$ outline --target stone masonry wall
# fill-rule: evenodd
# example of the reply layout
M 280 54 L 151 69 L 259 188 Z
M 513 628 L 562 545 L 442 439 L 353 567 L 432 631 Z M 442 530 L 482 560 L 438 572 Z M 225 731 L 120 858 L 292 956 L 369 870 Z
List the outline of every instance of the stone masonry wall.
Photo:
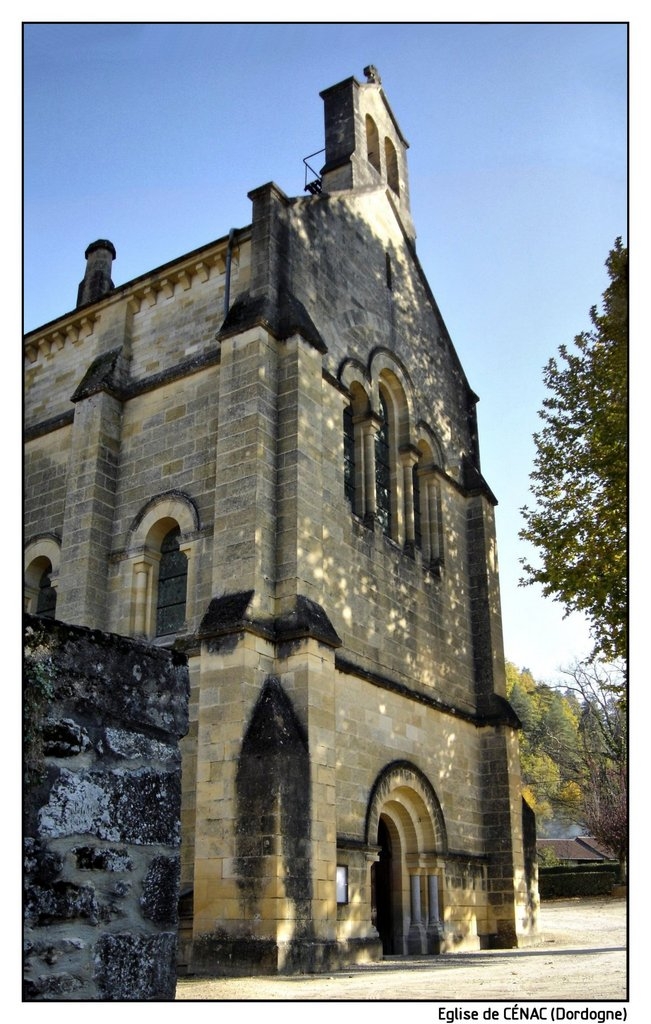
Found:
M 25 876 L 24 919 L 25 956 L 24 996 L 25 1000 L 172 1000 L 175 994 L 178 914 L 181 770 L 178 742 L 188 729 L 188 672 L 184 656 L 106 633 L 27 617 L 25 638 L 24 741 L 25 794 L 24 807 Z

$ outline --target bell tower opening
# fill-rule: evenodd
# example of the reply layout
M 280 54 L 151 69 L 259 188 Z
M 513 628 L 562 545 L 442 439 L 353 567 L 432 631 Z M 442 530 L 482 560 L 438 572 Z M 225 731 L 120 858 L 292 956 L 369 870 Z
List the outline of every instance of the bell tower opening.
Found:
M 381 173 L 380 152 L 379 136 L 376 124 L 370 114 L 367 114 L 365 119 L 366 127 L 367 158 L 369 162 L 375 169 L 379 173 Z

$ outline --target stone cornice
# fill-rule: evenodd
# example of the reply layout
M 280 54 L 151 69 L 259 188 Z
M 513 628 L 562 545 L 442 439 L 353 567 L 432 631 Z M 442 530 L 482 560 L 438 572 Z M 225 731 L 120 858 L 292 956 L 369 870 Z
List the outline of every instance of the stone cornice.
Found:
M 456 862 L 461 864 L 482 866 L 488 863 L 491 855 L 458 850 L 445 850 L 435 849 L 422 851 L 422 855 L 431 855 L 447 862 Z M 338 833 L 336 841 L 337 851 L 346 851 L 376 857 L 381 849 L 380 845 L 367 843 L 364 839 Z
M 221 354 L 218 348 L 199 356 L 192 357 L 171 367 L 142 379 L 123 383 L 111 381 L 110 386 L 105 382 L 101 382 L 88 394 L 103 390 L 107 391 L 120 401 L 124 402 L 173 382 L 190 376 L 203 370 L 220 364 Z M 37 423 L 25 429 L 24 436 L 25 440 L 32 440 L 68 425 L 74 421 L 74 411 L 71 410 L 60 415 Z M 88 395 L 85 392 L 81 395 L 78 388 L 71 400 L 75 402 Z
M 131 312 L 136 313 L 144 306 L 154 306 L 160 298 L 170 298 L 177 290 L 187 291 L 195 280 L 207 281 L 215 271 L 219 274 L 224 274 L 229 236 L 224 236 L 113 289 L 99 301 L 68 312 L 25 335 L 24 348 L 27 360 L 32 364 L 42 355 L 48 355 L 61 349 L 68 343 L 78 344 L 93 333 L 102 311 L 111 304 L 127 301 L 131 304 Z M 251 239 L 251 229 L 250 225 L 235 232 L 236 248 Z
M 173 382 L 190 376 L 210 367 L 219 365 L 222 356 L 218 348 L 198 356 L 191 357 L 166 369 L 139 380 L 128 381 L 119 389 L 119 397 L 125 401 Z
M 94 333 L 95 325 L 99 319 L 100 315 L 97 309 L 91 310 L 87 307 L 82 310 L 69 313 L 45 326 L 26 335 L 24 346 L 25 356 L 30 363 L 34 362 L 42 355 L 49 355 L 60 350 L 68 343 L 78 345 Z
M 74 418 L 74 410 L 70 410 L 55 417 L 50 418 L 25 429 L 24 436 L 25 441 L 31 441 L 68 426 L 72 425 Z
M 437 698 L 412 689 L 394 679 L 366 669 L 340 654 L 335 654 L 335 669 L 345 674 L 353 675 L 377 687 L 391 692 L 410 700 L 427 706 L 436 711 L 467 722 L 477 727 L 508 725 L 514 728 L 521 728 L 521 724 L 507 701 L 495 695 L 491 712 L 487 714 L 479 714 L 446 703 Z

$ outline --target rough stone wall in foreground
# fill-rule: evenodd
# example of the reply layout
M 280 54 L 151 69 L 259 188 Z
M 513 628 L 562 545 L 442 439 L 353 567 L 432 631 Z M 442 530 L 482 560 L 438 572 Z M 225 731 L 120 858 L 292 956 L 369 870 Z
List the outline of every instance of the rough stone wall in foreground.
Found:
M 162 1000 L 175 998 L 178 918 L 181 766 L 178 742 L 188 728 L 188 674 L 184 656 L 117 636 L 28 617 L 26 629 L 25 682 L 25 878 L 24 931 L 25 945 L 24 998 L 30 1000 Z

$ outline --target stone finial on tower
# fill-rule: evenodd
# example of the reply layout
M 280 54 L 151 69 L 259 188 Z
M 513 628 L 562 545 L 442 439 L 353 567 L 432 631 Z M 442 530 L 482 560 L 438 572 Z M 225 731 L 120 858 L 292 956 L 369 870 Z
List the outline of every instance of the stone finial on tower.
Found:
M 87 263 L 84 277 L 78 288 L 77 303 L 77 308 L 100 299 L 107 295 L 115 287 L 111 279 L 112 263 L 116 256 L 116 250 L 110 241 L 103 239 L 99 239 L 88 246 L 85 252 Z
M 369 83 L 381 85 L 381 78 L 377 69 L 374 65 L 369 65 L 362 70 L 366 78 Z

